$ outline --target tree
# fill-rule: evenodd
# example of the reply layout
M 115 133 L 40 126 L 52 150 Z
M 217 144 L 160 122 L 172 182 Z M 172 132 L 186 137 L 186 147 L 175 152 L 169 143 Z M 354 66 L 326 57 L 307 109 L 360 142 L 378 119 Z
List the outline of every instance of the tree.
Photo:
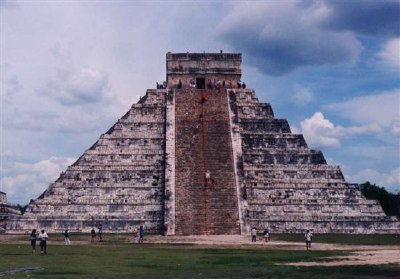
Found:
M 21 214 L 24 214 L 28 206 L 29 205 L 23 205 L 17 204 L 17 208 L 20 210 Z
M 377 200 L 380 204 L 382 208 L 386 215 L 392 216 L 396 216 L 400 218 L 400 194 L 394 194 L 387 192 L 384 188 L 379 186 L 375 184 L 372 184 L 368 181 L 360 185 L 360 189 L 363 195 L 368 199 Z

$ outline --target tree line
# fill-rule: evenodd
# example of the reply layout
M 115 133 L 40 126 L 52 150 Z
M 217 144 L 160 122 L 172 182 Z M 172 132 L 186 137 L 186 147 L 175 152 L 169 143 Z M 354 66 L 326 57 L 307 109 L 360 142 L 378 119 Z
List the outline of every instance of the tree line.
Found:
M 380 201 L 379 202 L 382 208 L 386 215 L 392 216 L 396 216 L 400 218 L 400 194 L 394 194 L 390 193 L 383 188 L 375 184 L 371 184 L 368 180 L 367 182 L 360 184 L 359 186 L 362 193 L 367 199 Z

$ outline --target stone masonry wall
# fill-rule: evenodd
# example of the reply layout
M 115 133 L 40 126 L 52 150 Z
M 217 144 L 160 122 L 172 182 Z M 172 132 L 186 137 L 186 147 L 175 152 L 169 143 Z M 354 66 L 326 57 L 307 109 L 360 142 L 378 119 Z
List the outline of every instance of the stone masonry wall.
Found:
M 240 193 L 242 221 L 242 231 L 248 231 L 253 225 L 260 229 L 268 227 L 273 232 L 302 232 L 307 229 L 312 229 L 316 232 L 322 232 L 391 233 L 400 232 L 400 224 L 396 218 L 386 216 L 377 201 L 367 200 L 363 197 L 357 187 L 346 182 L 339 167 L 327 165 L 323 155 L 320 151 L 309 149 L 302 135 L 292 134 L 288 122 L 284 119 L 275 119 L 271 105 L 259 102 L 253 90 L 231 89 L 229 93 L 232 127 L 232 137 L 234 141 L 234 149 Z
M 88 231 L 99 223 L 103 225 L 104 231 L 125 231 L 134 226 L 144 225 L 147 231 L 160 232 L 162 228 L 164 213 L 164 156 L 165 134 L 165 90 L 148 90 L 145 96 L 136 104 L 107 132 L 71 166 L 53 183 L 49 187 L 40 197 L 30 203 L 23 217 L 7 223 L 9 232 L 27 230 L 34 228 L 44 228 L 51 232 L 62 231 L 68 228 L 72 231 Z

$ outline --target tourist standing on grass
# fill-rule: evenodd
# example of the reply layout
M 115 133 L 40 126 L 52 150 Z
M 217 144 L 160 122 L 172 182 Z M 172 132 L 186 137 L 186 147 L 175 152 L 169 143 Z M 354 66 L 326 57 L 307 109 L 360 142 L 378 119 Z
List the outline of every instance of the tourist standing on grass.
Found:
M 35 254 L 36 245 L 37 237 L 37 233 L 36 229 L 33 229 L 30 235 L 30 239 L 32 250 L 32 254 Z
M 64 233 L 65 246 L 66 245 L 70 245 L 69 232 L 67 228 Z
M 256 242 L 257 236 L 257 230 L 254 226 L 251 231 L 252 241 L 252 242 Z
M 310 230 L 307 230 L 305 236 L 306 248 L 307 250 L 311 249 L 312 236 L 312 232 L 311 234 Z
M 95 241 L 96 233 L 94 228 L 92 228 L 91 233 L 91 243 L 93 243 Z
M 99 240 L 101 243 L 103 239 L 102 238 L 102 226 L 101 222 L 98 226 L 98 230 Z
M 264 228 L 263 234 L 265 242 L 268 242 L 269 240 L 269 230 L 267 227 L 265 230 Z
M 139 231 L 139 243 L 143 243 L 144 237 L 144 227 L 142 226 L 140 226 Z
M 44 229 L 42 229 L 41 233 L 39 235 L 41 251 L 41 255 L 47 254 L 47 242 L 48 236 Z

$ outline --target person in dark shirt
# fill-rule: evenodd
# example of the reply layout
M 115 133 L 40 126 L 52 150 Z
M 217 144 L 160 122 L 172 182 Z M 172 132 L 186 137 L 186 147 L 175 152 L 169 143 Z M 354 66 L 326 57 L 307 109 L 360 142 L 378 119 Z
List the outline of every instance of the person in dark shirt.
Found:
M 36 244 L 37 238 L 37 234 L 36 229 L 33 229 L 30 235 L 30 239 L 32 250 L 32 254 L 35 254 Z
M 95 241 L 96 233 L 94 228 L 92 228 L 91 233 L 91 243 L 93 243 Z
M 102 238 L 102 226 L 101 222 L 98 226 L 98 230 L 99 240 L 101 243 L 103 239 Z
M 68 229 L 66 229 L 64 234 L 65 244 L 65 245 L 69 245 L 70 244 L 69 233 Z
M 140 226 L 139 231 L 139 243 L 143 243 L 144 237 L 144 227 L 142 226 Z

